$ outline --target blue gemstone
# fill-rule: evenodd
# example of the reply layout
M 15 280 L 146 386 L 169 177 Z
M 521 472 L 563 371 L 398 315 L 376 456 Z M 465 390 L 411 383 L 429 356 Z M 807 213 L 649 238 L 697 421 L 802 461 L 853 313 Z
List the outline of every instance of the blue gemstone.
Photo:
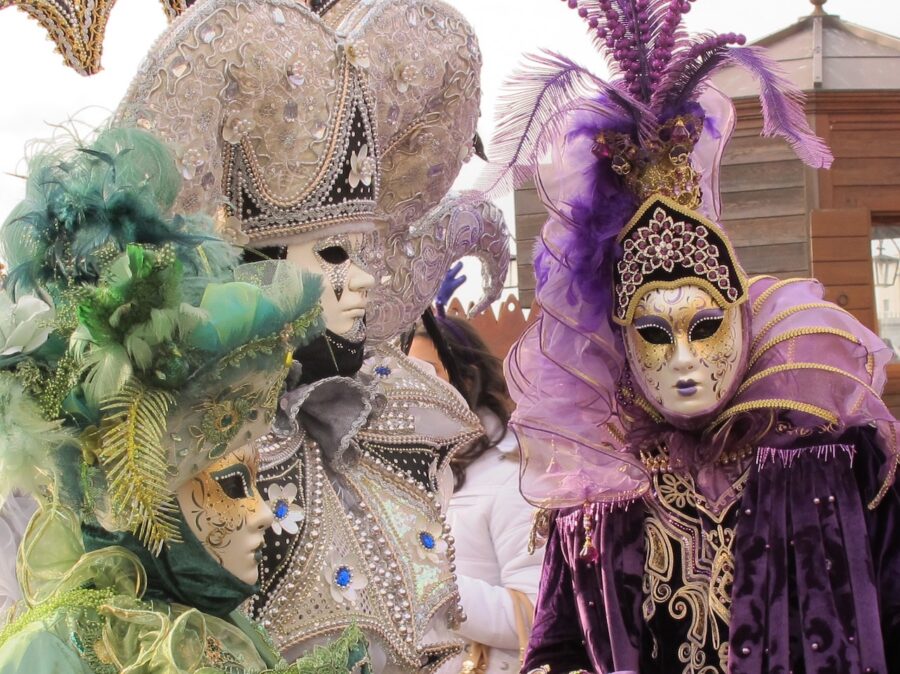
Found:
M 352 572 L 350 568 L 346 566 L 341 566 L 336 569 L 334 580 L 336 585 L 341 588 L 345 588 L 349 587 L 352 581 Z
M 427 550 L 431 550 L 435 548 L 435 540 L 433 535 L 428 532 L 424 531 L 419 533 L 419 539 L 422 546 Z
M 391 373 L 391 369 L 385 365 L 381 365 L 376 367 L 374 371 L 378 375 L 382 377 L 388 377 Z
M 279 520 L 283 520 L 287 516 L 289 512 L 289 504 L 283 500 L 278 500 L 274 509 L 274 513 L 275 517 Z

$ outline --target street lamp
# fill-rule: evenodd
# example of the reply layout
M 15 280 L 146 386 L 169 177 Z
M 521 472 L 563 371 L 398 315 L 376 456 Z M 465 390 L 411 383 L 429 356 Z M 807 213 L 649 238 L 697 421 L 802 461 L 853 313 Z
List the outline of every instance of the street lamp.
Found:
M 900 258 L 894 257 L 889 255 L 885 255 L 883 249 L 884 241 L 883 239 L 878 242 L 878 253 L 872 257 L 873 264 L 874 278 L 875 285 L 879 287 L 890 287 L 895 284 L 900 266 Z

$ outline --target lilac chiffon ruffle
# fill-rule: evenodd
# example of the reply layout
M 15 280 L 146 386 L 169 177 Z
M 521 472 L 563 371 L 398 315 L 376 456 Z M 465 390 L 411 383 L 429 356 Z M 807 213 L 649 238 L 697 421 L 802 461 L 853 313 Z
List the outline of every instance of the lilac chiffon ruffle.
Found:
M 604 322 L 591 331 L 584 330 L 577 297 L 556 265 L 546 272 L 539 298 L 544 312 L 510 351 L 506 364 L 509 387 L 518 406 L 511 423 L 522 448 L 522 492 L 529 501 L 542 507 L 563 508 L 589 502 L 612 504 L 637 499 L 649 489 L 649 475 L 626 442 L 616 395 L 618 383 L 626 364 L 618 329 Z M 749 366 L 742 385 L 715 423 L 725 424 L 742 415 L 770 409 L 778 414 L 778 422 L 758 443 L 771 451 L 796 447 L 799 438 L 813 434 L 836 438 L 852 427 L 874 426 L 875 440 L 884 458 L 880 474 L 882 487 L 873 502 L 877 502 L 894 479 L 898 459 L 897 422 L 880 398 L 891 353 L 882 341 L 850 314 L 823 299 L 823 286 L 811 279 L 778 280 L 770 277 L 754 279 L 750 291 L 751 324 Z M 568 307 L 568 313 L 562 316 L 558 307 Z M 544 229 L 553 232 L 553 222 Z

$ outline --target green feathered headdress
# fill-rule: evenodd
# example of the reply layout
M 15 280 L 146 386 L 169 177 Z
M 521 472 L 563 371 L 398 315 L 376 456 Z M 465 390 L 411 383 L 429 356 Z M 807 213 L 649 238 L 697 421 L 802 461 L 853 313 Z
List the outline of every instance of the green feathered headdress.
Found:
M 0 236 L 11 255 L 11 274 L 0 296 L 0 334 L 7 348 L 0 352 L 0 433 L 12 441 L 0 444 L 0 493 L 12 487 L 46 491 L 97 516 L 104 527 L 134 532 L 153 553 L 178 539 L 176 488 L 216 459 L 266 433 L 295 349 L 321 333 L 320 280 L 280 261 L 230 269 L 223 263 L 203 273 L 211 257 L 202 252 L 208 249 L 226 250 L 230 247 L 210 229 L 199 234 L 183 225 L 201 220 L 165 215 L 173 200 L 174 163 L 161 144 L 143 132 L 106 131 L 102 143 L 55 160 L 48 174 L 46 161 L 37 164 L 48 180 L 44 197 L 29 178 L 29 214 L 10 218 Z M 125 221 L 110 217 L 109 198 L 114 192 L 122 203 L 141 204 L 140 218 Z M 62 214 L 58 205 L 75 194 L 90 194 L 91 208 L 80 206 Z M 124 139 L 140 140 L 130 147 Z
M 29 160 L 26 197 L 7 218 L 0 234 L 0 257 L 6 260 L 9 270 L 6 285 L 12 292 L 48 292 L 52 295 L 99 281 L 102 269 L 131 243 L 152 249 L 169 248 L 180 261 L 187 277 L 223 277 L 237 264 L 240 251 L 219 236 L 211 219 L 202 215 L 175 214 L 170 211 L 182 187 L 182 176 L 171 150 L 151 134 L 139 129 L 111 128 L 100 133 L 90 145 L 43 151 Z

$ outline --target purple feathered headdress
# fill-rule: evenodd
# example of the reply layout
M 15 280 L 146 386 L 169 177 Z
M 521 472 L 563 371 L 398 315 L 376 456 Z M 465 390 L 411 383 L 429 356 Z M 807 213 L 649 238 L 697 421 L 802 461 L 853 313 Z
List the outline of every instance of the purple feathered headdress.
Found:
M 550 216 L 542 229 L 535 253 L 536 295 L 542 314 L 512 348 L 505 364 L 508 384 L 518 407 L 511 421 L 523 451 L 521 490 L 535 505 L 561 507 L 591 501 L 609 504 L 637 499 L 650 487 L 647 473 L 630 441 L 635 421 L 627 397 L 626 362 L 620 327 L 612 325 L 613 267 L 620 254 L 615 238 L 644 200 L 639 172 L 660 158 L 680 170 L 673 183 L 656 183 L 667 197 L 694 199 L 689 207 L 713 221 L 718 221 L 718 166 L 735 121 L 731 101 L 710 84 L 710 77 L 721 67 L 735 65 L 748 69 L 760 83 L 764 135 L 784 137 L 806 164 L 827 169 L 833 159 L 826 145 L 811 131 L 803 111 L 803 96 L 760 47 L 745 47 L 743 35 L 691 36 L 682 29 L 682 17 L 691 7 L 686 0 L 567 0 L 588 25 L 613 74 L 607 81 L 558 54 L 547 52 L 532 57 L 509 82 L 482 189 L 496 195 L 533 179 Z M 802 426 L 822 424 L 836 433 L 850 425 L 875 424 L 882 439 L 892 437 L 896 424 L 878 397 L 886 350 L 877 338 L 853 321 L 835 328 L 847 316 L 828 303 L 807 301 L 806 291 L 815 296 L 816 284 L 773 285 L 768 280 L 750 289 L 753 318 L 748 378 L 712 428 L 722 428 L 741 420 L 738 411 L 774 402 L 781 415 Z M 763 334 L 770 307 L 800 297 L 802 331 L 783 335 Z M 839 333 L 849 335 L 842 344 L 827 346 L 824 341 Z M 897 457 L 896 443 L 885 443 L 885 456 Z M 809 420 L 796 410 L 821 410 Z M 810 373 L 830 381 L 812 381 Z M 777 447 L 777 437 L 763 439 Z
M 480 188 L 489 195 L 500 194 L 534 179 L 544 205 L 559 223 L 558 236 L 551 239 L 546 227 L 536 249 L 536 275 L 540 291 L 548 260 L 556 257 L 566 267 L 574 287 L 593 308 L 592 325 L 609 315 L 611 285 L 606 283 L 615 253 L 614 239 L 650 191 L 676 196 L 649 183 L 642 193 L 640 167 L 677 152 L 688 156 L 698 199 L 680 202 L 716 221 L 719 215 L 718 166 L 735 118 L 731 101 L 710 84 L 710 77 L 723 66 L 736 65 L 749 70 L 760 83 L 764 135 L 785 137 L 803 161 L 814 167 L 828 168 L 833 158 L 825 143 L 811 131 L 803 110 L 804 94 L 782 74 L 779 66 L 759 47 L 744 47 L 745 37 L 735 34 L 691 36 L 683 29 L 682 20 L 692 4 L 686 0 L 568 0 L 568 5 L 586 21 L 597 48 L 608 62 L 611 78 L 603 79 L 555 52 L 545 52 L 527 57 L 524 65 L 507 83 L 491 148 L 491 161 L 481 177 Z M 672 139 L 674 123 L 684 118 L 693 126 L 684 144 Z
M 568 4 L 587 22 L 597 47 L 610 67 L 611 79 L 605 80 L 557 53 L 547 52 L 527 57 L 524 67 L 507 82 L 505 95 L 501 99 L 497 130 L 492 145 L 492 162 L 482 181 L 487 193 L 500 193 L 519 186 L 535 175 L 538 162 L 560 135 L 571 131 L 570 111 L 591 108 L 602 121 L 600 127 L 630 132 L 638 145 L 647 145 L 656 137 L 661 126 L 696 102 L 709 84 L 711 76 L 723 66 L 737 65 L 749 71 L 759 82 L 764 123 L 763 135 L 784 137 L 805 163 L 817 168 L 829 168 L 833 157 L 824 142 L 811 131 L 803 111 L 803 93 L 784 76 L 779 66 L 759 47 L 744 47 L 745 36 L 732 33 L 721 35 L 690 35 L 682 28 L 682 19 L 692 4 L 686 0 L 568 0 Z

